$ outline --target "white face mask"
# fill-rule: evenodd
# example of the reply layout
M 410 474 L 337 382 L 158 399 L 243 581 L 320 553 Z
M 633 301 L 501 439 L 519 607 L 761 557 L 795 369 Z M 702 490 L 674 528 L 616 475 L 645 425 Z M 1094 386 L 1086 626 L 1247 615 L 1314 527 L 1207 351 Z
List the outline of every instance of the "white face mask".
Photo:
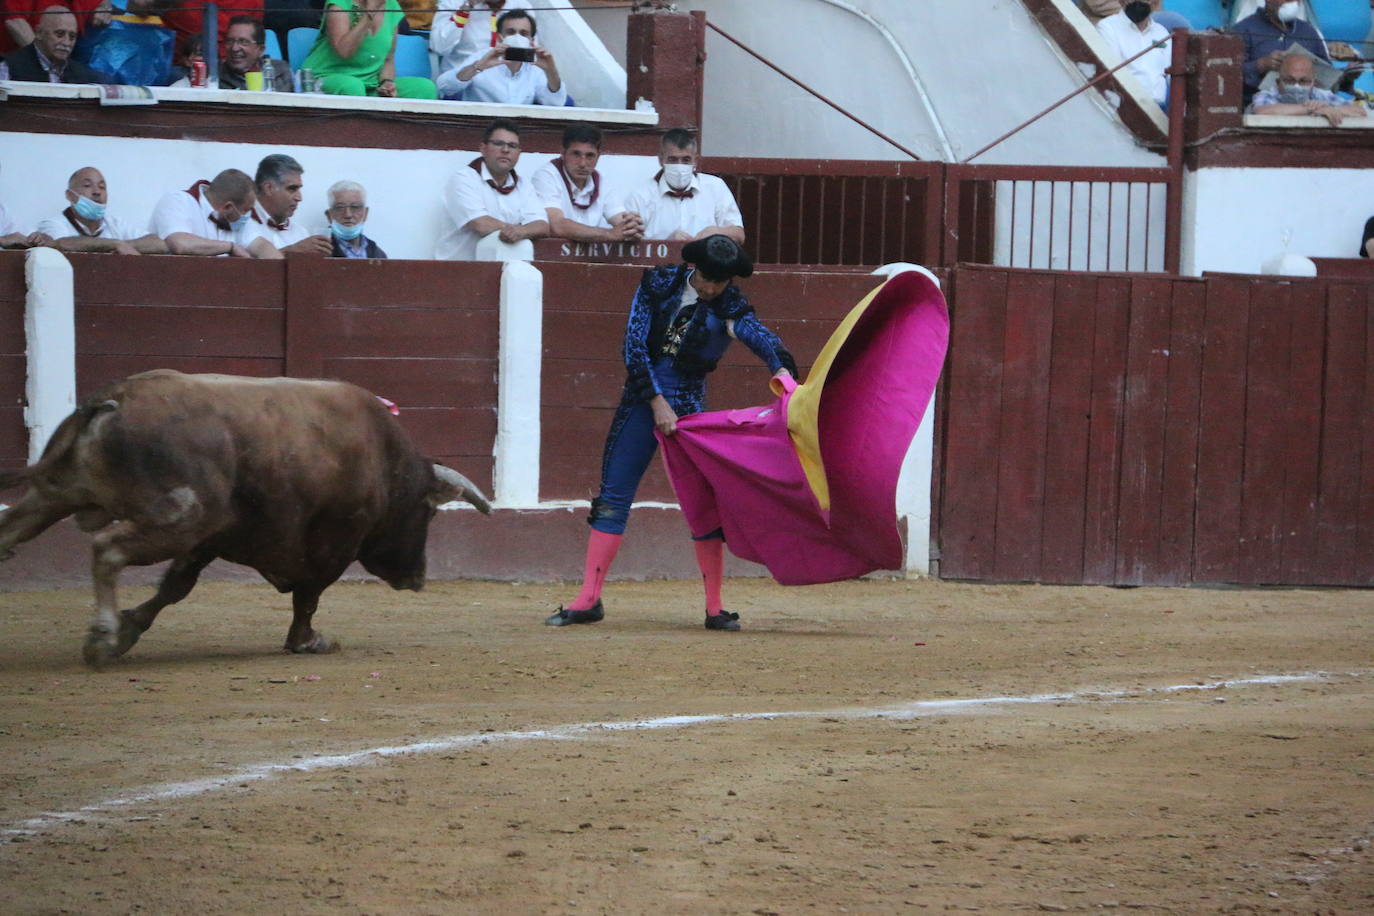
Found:
M 689 187 L 692 181 L 694 173 L 694 166 L 687 164 L 668 164 L 663 167 L 664 178 L 669 187 L 675 190 L 682 191 Z
M 532 47 L 531 40 L 526 36 L 519 34 L 512 34 L 504 37 L 502 41 L 505 47 L 510 48 L 514 48 L 527 49 Z
M 1277 11 L 1277 15 L 1280 21 L 1286 23 L 1291 22 L 1299 18 L 1300 8 L 1300 3 L 1291 0 L 1280 5 Z

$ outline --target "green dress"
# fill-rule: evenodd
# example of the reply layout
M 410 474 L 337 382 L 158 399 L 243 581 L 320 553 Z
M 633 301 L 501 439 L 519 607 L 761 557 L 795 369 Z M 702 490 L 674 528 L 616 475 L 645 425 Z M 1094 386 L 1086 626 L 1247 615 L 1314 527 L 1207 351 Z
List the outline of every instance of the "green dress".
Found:
M 324 24 L 331 7 L 348 12 L 355 10 L 355 0 L 327 0 L 318 38 L 301 67 L 312 70 L 321 81 L 322 91 L 333 94 L 376 96 L 382 68 L 391 52 L 396 33 L 404 14 L 397 0 L 386 0 L 381 26 L 376 33 L 366 35 L 351 58 L 342 58 L 335 50 L 327 35 Z M 437 89 L 430 80 L 417 77 L 401 77 L 396 80 L 397 96 L 409 98 L 437 98 Z

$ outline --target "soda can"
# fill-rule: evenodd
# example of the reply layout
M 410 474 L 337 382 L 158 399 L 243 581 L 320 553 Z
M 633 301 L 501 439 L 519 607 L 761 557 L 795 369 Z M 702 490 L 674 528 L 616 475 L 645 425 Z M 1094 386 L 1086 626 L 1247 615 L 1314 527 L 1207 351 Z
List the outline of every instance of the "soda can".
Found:
M 208 70 L 206 62 L 202 57 L 197 56 L 190 59 L 190 82 L 192 87 L 203 88 L 207 85 L 207 80 Z
M 312 93 L 316 91 L 315 78 L 312 69 L 304 68 L 300 70 L 301 91 L 304 93 Z

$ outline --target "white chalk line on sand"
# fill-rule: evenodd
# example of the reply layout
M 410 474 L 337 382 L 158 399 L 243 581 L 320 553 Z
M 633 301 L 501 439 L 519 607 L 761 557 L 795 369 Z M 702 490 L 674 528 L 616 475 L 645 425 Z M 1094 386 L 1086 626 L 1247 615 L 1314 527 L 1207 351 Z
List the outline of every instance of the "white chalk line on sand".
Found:
M 82 822 L 147 804 L 198 796 L 286 774 L 346 768 L 374 763 L 393 757 L 428 754 L 509 743 L 576 740 L 610 732 L 628 732 L 686 728 L 697 725 L 767 720 L 808 719 L 882 719 L 905 720 L 943 714 L 966 713 L 1009 706 L 1104 700 L 1123 700 L 1191 691 L 1209 691 L 1318 681 L 1331 676 L 1326 671 L 1287 675 L 1270 675 L 1163 687 L 1097 690 L 1029 695 L 917 701 L 880 707 L 844 708 L 815 711 L 791 711 L 667 716 L 645 719 L 571 724 L 533 730 L 460 734 L 400 745 L 376 747 L 284 763 L 260 763 L 225 775 L 149 786 L 68 811 L 42 813 L 0 830 L 6 843 L 67 823 Z

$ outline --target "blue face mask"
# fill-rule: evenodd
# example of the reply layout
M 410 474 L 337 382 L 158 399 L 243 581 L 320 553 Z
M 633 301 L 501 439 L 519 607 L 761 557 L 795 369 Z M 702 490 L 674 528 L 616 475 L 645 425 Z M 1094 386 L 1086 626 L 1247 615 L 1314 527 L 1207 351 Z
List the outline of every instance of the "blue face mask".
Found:
M 230 224 L 230 230 L 237 233 L 246 228 L 251 218 L 250 213 L 244 213 L 241 217 Z
M 334 236 L 345 241 L 352 241 L 363 235 L 364 223 L 359 223 L 352 226 L 345 226 L 334 220 L 331 220 L 331 231 Z
M 1279 99 L 1282 103 L 1293 104 L 1300 104 L 1311 100 L 1314 94 L 1312 86 L 1286 83 L 1280 80 L 1278 84 L 1279 94 Z
M 106 211 L 106 206 L 81 195 L 76 195 L 76 200 L 73 204 L 73 209 L 79 218 L 94 221 L 99 221 L 103 219 Z

